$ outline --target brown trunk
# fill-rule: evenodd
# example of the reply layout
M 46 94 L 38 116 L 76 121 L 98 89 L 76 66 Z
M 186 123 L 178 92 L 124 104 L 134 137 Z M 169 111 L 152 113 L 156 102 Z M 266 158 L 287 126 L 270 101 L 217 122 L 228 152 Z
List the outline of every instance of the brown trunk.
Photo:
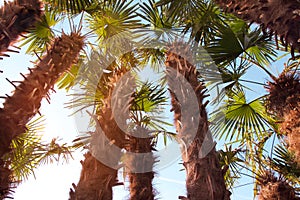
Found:
M 261 25 L 264 29 L 268 29 L 272 31 L 276 35 L 280 36 L 281 40 L 287 48 L 288 43 L 291 45 L 292 55 L 295 49 L 300 50 L 300 5 L 299 1 L 295 0 L 215 0 L 224 10 L 232 13 L 236 15 L 241 18 L 250 22 L 255 22 Z
M 155 195 L 154 190 L 152 185 L 152 181 L 154 177 L 153 167 L 155 160 L 152 154 L 152 143 L 151 138 L 138 138 L 133 136 L 129 136 L 129 144 L 130 144 L 128 148 L 126 148 L 129 152 L 126 158 L 126 166 L 131 172 L 128 173 L 130 184 L 130 200 L 154 200 Z M 144 128 L 139 128 L 139 133 L 136 134 L 144 135 L 146 134 Z M 136 156 L 136 154 L 141 155 L 141 153 L 146 153 L 144 157 Z M 134 153 L 134 155 L 130 155 L 130 152 Z
M 85 160 L 82 162 L 81 160 L 82 168 L 81 173 L 80 180 L 76 187 L 73 183 L 74 191 L 71 188 L 70 195 L 70 200 L 111 200 L 113 196 L 112 195 L 112 187 L 116 184 L 117 180 L 117 170 L 109 167 L 103 164 L 88 152 L 85 155 Z
M 169 76 L 168 79 L 172 100 L 172 109 L 175 113 L 174 121 L 179 138 L 184 144 L 181 145 L 183 164 L 186 170 L 186 181 L 187 197 L 180 196 L 179 199 L 196 200 L 229 200 L 230 193 L 226 188 L 223 174 L 220 166 L 219 161 L 214 145 L 212 137 L 206 134 L 210 134 L 208 130 L 208 125 L 207 114 L 205 108 L 208 103 L 203 103 L 205 88 L 204 84 L 198 81 L 199 72 L 184 58 L 177 54 L 176 48 L 182 48 L 181 43 L 175 43 L 171 49 L 166 54 L 167 58 L 166 62 L 167 70 Z M 198 117 L 199 121 L 198 127 L 195 127 L 193 119 L 183 119 L 182 116 L 188 116 L 185 114 L 196 112 L 188 103 L 190 96 L 186 96 L 182 93 L 183 99 L 179 102 L 177 94 L 172 89 L 172 83 L 170 80 L 178 77 L 170 72 L 175 70 L 185 78 L 192 88 L 197 98 L 198 105 L 196 105 L 199 109 Z M 195 136 L 191 136 L 192 129 L 196 129 L 196 132 Z M 207 146 L 209 150 L 205 154 L 205 146 Z M 187 88 L 181 88 L 181 90 L 176 92 L 184 91 Z M 189 49 L 185 47 L 182 49 L 189 51 Z M 214 147 L 209 148 L 210 144 Z M 188 56 L 187 52 L 183 52 Z
M 291 186 L 284 180 L 281 180 L 276 177 L 271 173 L 270 172 L 266 172 L 263 176 L 261 176 L 258 180 L 260 186 L 259 197 L 258 195 L 258 200 L 299 200 L 299 199 L 295 194 L 295 189 Z
M 97 121 L 96 132 L 92 134 L 91 142 L 89 148 L 90 152 L 85 157 L 85 161 L 82 162 L 82 167 L 80 179 L 77 185 L 73 184 L 74 190 L 71 188 L 70 195 L 70 200 L 110 200 L 113 198 L 112 187 L 119 184 L 117 178 L 117 173 L 119 166 L 118 167 L 122 155 L 121 150 L 125 145 L 126 141 L 124 132 L 119 127 L 114 118 L 111 103 L 112 105 L 112 94 L 114 87 L 117 82 L 125 72 L 120 71 L 117 70 L 108 78 L 109 82 L 107 86 L 108 90 L 101 92 L 107 96 L 103 101 L 103 106 L 98 110 L 94 119 Z M 102 84 L 102 88 L 106 88 Z M 98 84 L 104 83 L 102 81 Z
M 4 6 L 0 8 L 0 56 L 8 56 L 3 52 L 8 51 L 8 47 L 13 44 L 13 42 L 17 40 L 20 35 L 28 30 L 28 29 L 33 27 L 36 22 L 40 20 L 42 13 L 41 2 L 38 0 L 16 0 L 13 2 L 9 2 L 4 4 Z
M 295 154 L 295 159 L 298 163 L 300 165 L 300 119 L 300 74 L 293 71 L 289 72 L 284 72 L 276 79 L 274 79 L 274 82 L 269 82 L 267 88 L 269 91 L 269 95 L 267 105 L 268 110 L 275 114 L 279 118 L 283 121 L 280 126 L 280 131 L 287 136 L 288 149 Z
M 30 73 L 24 78 L 20 85 L 16 86 L 13 82 L 9 81 L 16 87 L 13 95 L 7 97 L 3 107 L 0 111 L 0 158 L 10 151 L 10 144 L 13 139 L 26 131 L 26 125 L 29 121 L 38 111 L 41 105 L 41 101 L 45 96 L 49 101 L 49 90 L 52 89 L 55 83 L 62 73 L 69 69 L 76 60 L 83 45 L 83 37 L 74 32 L 69 36 L 64 34 L 60 37 L 54 40 L 52 46 L 44 57 L 42 57 L 34 69 L 30 69 Z M 9 180 L 3 176 L 7 176 L 7 173 L 1 173 L 8 171 L 4 164 L 0 170 L 0 176 L 2 180 Z M 9 189 L 9 183 L 1 182 L 1 189 L 0 193 L 5 196 L 2 191 Z

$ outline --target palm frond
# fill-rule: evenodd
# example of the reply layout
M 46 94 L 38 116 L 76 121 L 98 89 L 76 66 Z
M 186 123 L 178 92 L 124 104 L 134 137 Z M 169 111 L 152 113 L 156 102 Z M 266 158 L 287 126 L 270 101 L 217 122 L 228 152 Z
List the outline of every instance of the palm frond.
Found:
M 99 42 L 100 42 L 123 32 L 141 27 L 140 21 L 137 17 L 136 11 L 137 9 L 137 4 L 134 4 L 132 0 L 128 2 L 120 0 L 108 0 L 103 3 L 98 9 L 98 11 L 94 12 L 86 19 L 89 24 L 89 28 L 97 34 Z
M 228 21 L 229 26 L 220 26 L 216 28 L 219 32 L 219 36 L 214 38 L 205 48 L 210 54 L 218 66 L 225 66 L 240 56 L 246 56 L 250 60 L 254 61 L 262 66 L 271 62 L 275 57 L 277 55 L 274 49 L 274 43 L 271 39 L 271 36 L 263 33 L 262 29 L 257 29 L 251 30 L 245 22 L 240 20 L 234 21 Z
M 43 129 L 43 117 L 35 119 L 27 124 L 27 132 L 18 137 L 12 141 L 11 146 L 13 151 L 7 154 L 4 159 L 10 164 L 10 168 L 13 172 L 14 179 L 18 182 L 25 180 L 31 175 L 34 175 L 34 170 L 42 164 L 46 164 L 50 162 L 59 162 L 62 158 L 62 161 L 68 161 L 71 157 L 72 147 L 65 144 L 59 145 L 54 138 L 49 144 L 42 142 L 42 136 L 40 133 Z
M 57 10 L 67 12 L 69 12 L 73 14 L 76 14 L 86 10 L 88 10 L 94 7 L 95 7 L 99 4 L 99 0 L 43 0 L 50 5 L 50 10 Z
M 147 4 L 144 1 L 142 5 L 141 3 L 140 6 L 141 10 L 139 16 L 146 21 L 148 26 L 150 25 L 151 26 L 158 29 L 170 29 L 177 28 L 179 24 L 178 23 L 178 19 L 179 18 L 175 17 L 175 12 L 169 13 L 167 16 L 166 12 L 168 12 L 168 7 L 166 6 L 159 6 L 161 7 L 156 6 L 156 4 L 154 0 L 148 0 Z
M 30 44 L 29 45 L 26 51 L 27 54 L 34 54 L 32 53 L 42 54 L 46 49 L 46 48 L 50 41 L 54 38 L 54 34 L 52 30 L 51 31 L 51 27 L 55 26 L 60 20 L 57 15 L 57 11 L 52 11 L 50 12 L 45 12 L 41 19 L 36 25 L 34 28 L 30 29 L 28 35 L 27 33 L 27 37 L 23 39 L 23 41 L 20 46 L 25 46 L 26 44 Z
M 219 153 L 220 164 L 221 164 L 224 175 L 226 185 L 228 189 L 232 189 L 235 184 L 242 175 L 241 173 L 242 169 L 242 167 L 241 167 L 245 161 L 239 154 L 241 153 L 241 150 L 239 149 L 232 149 L 232 146 L 225 146 L 225 152 L 224 150 L 220 150 Z
M 160 87 L 159 85 L 155 86 L 150 82 L 145 82 L 147 83 L 143 83 L 141 87 L 132 95 L 133 99 L 131 103 L 131 110 L 135 111 L 154 112 L 158 111 L 159 107 L 158 106 L 166 105 L 167 100 L 165 94 L 166 93 L 165 89 Z
M 270 117 L 266 112 L 263 102 L 259 99 L 254 100 L 248 103 L 246 100 L 245 92 L 241 91 L 237 91 L 232 94 L 226 102 L 222 109 L 217 111 L 213 113 L 212 118 L 212 128 L 213 134 L 219 138 L 223 138 L 230 141 L 235 140 L 246 139 L 248 135 L 253 135 L 259 138 L 264 137 L 270 129 L 272 130 L 275 125 L 275 120 Z
M 300 184 L 300 179 L 299 181 L 300 175 L 300 168 L 296 161 L 295 163 L 294 155 L 290 152 L 287 149 L 284 145 L 280 144 L 274 148 L 274 152 L 273 156 L 266 161 L 267 166 L 268 165 L 274 170 L 278 172 L 283 175 L 283 176 L 289 180 L 298 183 L 296 184 Z
M 224 13 L 220 13 L 218 6 L 217 6 L 211 1 L 206 3 L 202 2 L 195 10 L 196 13 L 190 16 L 186 16 L 184 15 L 180 17 L 184 20 L 182 26 L 184 27 L 183 32 L 185 33 L 189 33 L 191 38 L 197 42 L 198 43 L 204 46 L 208 44 L 216 38 L 220 32 L 219 28 L 220 29 L 224 29 L 228 26 L 225 20 L 225 18 Z
M 165 58 L 165 56 L 164 51 L 158 48 L 140 48 L 142 49 L 137 49 L 137 57 L 140 61 L 140 63 L 141 67 L 146 66 L 149 64 L 150 64 L 151 68 L 154 69 L 155 72 L 160 72 L 162 67 L 160 66 L 164 66 Z

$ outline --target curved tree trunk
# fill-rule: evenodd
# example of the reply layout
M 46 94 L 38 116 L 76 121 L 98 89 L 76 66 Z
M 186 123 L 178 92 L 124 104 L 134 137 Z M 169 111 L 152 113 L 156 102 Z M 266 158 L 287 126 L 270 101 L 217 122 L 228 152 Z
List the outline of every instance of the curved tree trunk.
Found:
M 226 188 L 223 174 L 220 166 L 218 157 L 215 148 L 212 137 L 209 135 L 207 115 L 205 108 L 208 102 L 203 103 L 205 88 L 204 84 L 198 81 L 199 73 L 182 55 L 175 54 L 178 52 L 183 52 L 179 50 L 182 48 L 185 54 L 188 55 L 189 48 L 181 45 L 183 43 L 175 43 L 171 49 L 167 53 L 166 65 L 167 67 L 168 82 L 172 99 L 172 108 L 175 116 L 174 121 L 179 138 L 183 143 L 181 148 L 182 154 L 183 164 L 186 170 L 186 181 L 187 197 L 180 196 L 179 199 L 192 200 L 229 200 L 230 193 Z M 171 80 L 173 80 L 179 77 L 171 71 L 175 71 L 186 79 L 192 88 L 196 96 L 199 110 L 199 122 L 198 127 L 195 127 L 194 119 L 183 119 L 184 114 L 196 112 L 188 103 L 190 96 L 186 96 L 184 92 L 181 95 L 183 99 L 179 102 L 177 93 L 183 91 L 187 88 L 181 88 L 175 92 L 172 88 L 172 84 L 178 84 Z M 195 129 L 196 133 L 192 139 L 191 132 Z M 169 68 L 174 69 L 170 71 Z
M 0 8 L 0 60 L 2 56 L 8 56 L 3 52 L 9 51 L 13 51 L 8 49 L 9 46 L 13 44 L 13 42 L 17 40 L 20 35 L 25 32 L 30 28 L 32 28 L 37 21 L 39 21 L 42 15 L 42 11 L 41 2 L 38 0 L 16 0 L 13 2 L 9 2 L 4 4 L 4 6 Z
M 96 128 L 96 132 L 92 134 L 92 139 L 89 148 L 90 152 L 85 155 L 85 159 L 82 163 L 82 169 L 80 179 L 77 185 L 73 184 L 74 189 L 70 190 L 70 200 L 109 200 L 113 198 L 112 187 L 116 185 L 120 185 L 117 180 L 117 170 L 122 166 L 118 166 L 122 158 L 125 165 L 129 170 L 128 174 L 130 182 L 130 200 L 150 200 L 154 199 L 154 193 L 152 185 L 152 180 L 154 177 L 153 169 L 154 159 L 152 155 L 152 138 L 138 138 L 127 134 L 119 127 L 127 124 L 126 121 L 130 116 L 126 114 L 128 107 L 125 102 L 130 103 L 127 98 L 129 94 L 124 84 L 131 84 L 131 77 L 122 76 L 128 72 L 126 65 L 119 68 L 109 68 L 113 72 L 107 77 L 103 77 L 99 78 L 106 81 L 99 81 L 99 84 L 103 84 L 98 89 L 107 87 L 101 93 L 106 96 L 101 107 L 96 113 L 94 119 L 99 124 Z M 140 153 L 150 153 L 146 160 L 134 156 Z M 123 159 L 121 149 L 126 149 L 128 152 Z M 138 135 L 145 134 L 139 128 Z M 121 104 L 114 108 L 112 104 Z M 143 170 L 144 165 L 149 167 Z M 112 111 L 116 108 L 118 111 Z M 139 173 L 133 173 L 137 171 Z
M 83 37 L 76 33 L 71 33 L 71 35 L 66 35 L 64 34 L 60 37 L 55 39 L 51 47 L 45 55 L 33 69 L 29 69 L 31 73 L 26 76 L 21 74 L 24 78 L 20 85 L 16 86 L 13 82 L 8 81 L 13 84 L 15 88 L 14 94 L 11 96 L 7 96 L 2 109 L 0 109 L 0 159 L 5 154 L 11 151 L 10 146 L 12 139 L 27 131 L 26 130 L 26 125 L 34 115 L 38 112 L 41 105 L 41 101 L 44 97 L 49 101 L 49 90 L 52 89 L 60 75 L 70 68 L 73 63 L 75 62 L 84 43 L 83 41 Z M 2 169 L 0 169 L 0 179 L 3 180 L 11 180 L 6 177 L 11 173 L 7 173 L 7 167 L 2 159 L 0 161 Z M 0 199 L 6 197 L 10 183 L 4 182 L 1 181 L 0 188 Z
M 299 1 L 295 0 L 215 0 L 224 10 L 232 13 L 236 15 L 241 18 L 250 22 L 255 22 L 261 25 L 265 30 L 268 29 L 272 31 L 276 36 L 278 35 L 283 43 L 287 47 L 289 43 L 291 46 L 292 56 L 295 49 L 300 50 L 300 5 Z

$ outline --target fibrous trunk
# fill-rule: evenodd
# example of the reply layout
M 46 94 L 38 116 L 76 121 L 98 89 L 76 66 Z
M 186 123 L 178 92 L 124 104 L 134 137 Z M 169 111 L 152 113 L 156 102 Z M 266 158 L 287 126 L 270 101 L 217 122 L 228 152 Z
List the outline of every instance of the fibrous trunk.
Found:
M 282 120 L 280 127 L 280 131 L 288 137 L 286 141 L 288 145 L 288 149 L 295 154 L 295 159 L 300 166 L 300 103 L 300 78 L 298 73 L 294 71 L 286 72 L 284 71 L 279 77 L 268 84 L 267 88 L 269 91 L 269 96 L 267 100 L 267 104 L 268 110 L 276 115 Z
M 280 179 L 276 177 L 271 173 L 270 172 L 266 172 L 263 176 L 261 176 L 258 180 L 260 187 L 259 195 L 258 200 L 298 200 L 300 199 L 296 197 L 295 193 L 295 189 L 287 183 L 287 181 Z
M 183 164 L 186 170 L 186 183 L 187 197 L 180 196 L 179 199 L 196 200 L 229 200 L 230 192 L 226 190 L 224 178 L 212 138 L 209 134 L 206 107 L 207 103 L 202 102 L 205 97 L 205 87 L 203 83 L 198 81 L 199 73 L 194 66 L 190 64 L 187 58 L 190 55 L 188 46 L 180 42 L 178 43 L 174 43 L 167 53 L 167 57 L 166 64 L 167 68 L 168 82 L 172 99 L 172 109 L 175 115 L 174 121 L 181 145 Z M 176 81 L 181 76 L 184 78 L 192 88 L 192 92 L 196 95 L 196 105 L 190 105 L 190 100 L 192 95 L 186 95 L 187 88 L 182 84 Z M 191 116 L 190 113 L 195 113 L 198 109 L 197 118 L 191 118 L 187 119 L 186 116 Z M 171 88 L 175 86 L 180 88 L 175 91 Z M 176 71 L 175 75 L 172 71 Z M 194 127 L 196 123 L 198 126 Z M 198 118 L 199 121 L 195 122 Z
M 77 185 L 73 184 L 74 189 L 71 189 L 70 194 L 70 200 L 109 200 L 113 199 L 113 195 L 112 190 L 113 186 L 119 185 L 117 178 L 117 172 L 120 167 L 119 164 L 122 154 L 121 150 L 125 145 L 125 133 L 120 128 L 115 120 L 115 118 L 112 107 L 112 93 L 118 80 L 122 77 L 125 72 L 117 69 L 108 79 L 107 88 L 109 89 L 102 93 L 106 96 L 103 100 L 103 105 L 99 107 L 95 116 L 94 119 L 97 123 L 95 132 L 91 134 L 91 142 L 89 145 L 90 152 L 85 155 L 85 159 L 82 163 L 81 161 L 82 167 L 80 179 Z
M 80 179 L 79 183 L 77 185 L 73 184 L 74 189 L 70 189 L 70 200 L 112 200 L 112 188 L 117 182 L 117 170 L 107 166 L 102 163 L 97 159 L 89 152 L 85 154 L 85 160 L 81 161 L 82 167 Z
M 38 112 L 41 105 L 41 100 L 46 97 L 49 102 L 49 90 L 53 88 L 55 83 L 62 73 L 69 69 L 76 60 L 84 44 L 83 37 L 76 33 L 69 35 L 64 34 L 60 37 L 55 39 L 51 47 L 45 55 L 39 61 L 34 69 L 29 69 L 30 73 L 26 76 L 21 74 L 25 79 L 17 86 L 14 82 L 7 80 L 16 88 L 12 96 L 7 96 L 2 108 L 0 110 L 0 158 L 11 150 L 10 148 L 10 144 L 13 138 L 17 137 L 26 131 L 26 125 L 33 116 Z M 1 182 L 0 189 L 1 198 L 5 197 L 9 188 L 9 183 Z M 7 171 L 4 163 L 1 159 L 1 167 L 6 169 L 1 169 L 0 172 L 1 172 L 0 176 L 2 180 L 9 180 L 3 176 L 7 176 L 7 173 L 1 173 Z
M 7 48 L 14 43 L 22 33 L 25 33 L 28 29 L 33 27 L 37 21 L 39 21 L 42 15 L 42 11 L 41 4 L 39 0 L 14 0 L 16 1 L 6 3 L 4 1 L 4 6 L 0 8 L 0 57 L 7 55 L 3 52 L 12 51 Z
M 152 181 L 154 177 L 153 167 L 155 159 L 152 153 L 152 140 L 149 136 L 145 138 L 138 138 L 133 136 L 129 136 L 129 145 L 127 149 L 128 153 L 126 159 L 126 166 L 130 172 L 128 174 L 129 179 L 130 183 L 129 190 L 130 188 L 130 200 L 154 200 L 155 194 L 152 184 Z M 139 135 L 141 136 L 147 134 L 147 130 L 143 128 L 138 128 L 135 135 Z
M 265 30 L 267 29 L 271 30 L 274 34 L 279 36 L 284 45 L 291 44 L 292 55 L 295 49 L 300 50 L 300 4 L 298 0 L 215 0 L 224 10 L 230 12 L 247 21 L 251 22 L 255 22 L 261 25 Z

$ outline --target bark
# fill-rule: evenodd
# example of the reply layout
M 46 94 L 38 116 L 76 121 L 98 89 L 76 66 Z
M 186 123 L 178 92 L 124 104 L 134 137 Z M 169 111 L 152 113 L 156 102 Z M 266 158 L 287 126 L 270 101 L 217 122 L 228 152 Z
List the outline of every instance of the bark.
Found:
M 153 167 L 155 160 L 152 153 L 151 153 L 153 148 L 151 138 L 147 137 L 148 138 L 138 138 L 133 136 L 129 136 L 129 146 L 127 149 L 129 153 L 126 158 L 126 167 L 132 171 L 128 173 L 130 184 L 129 188 L 130 190 L 130 200 L 154 200 L 155 192 L 152 185 L 152 181 L 154 177 Z M 141 135 L 146 134 L 146 130 L 140 127 L 137 134 Z M 146 153 L 145 156 L 140 157 L 141 153 Z M 134 155 L 130 155 L 131 151 Z
M 268 110 L 276 115 L 276 116 L 283 121 L 280 125 L 280 131 L 288 137 L 286 141 L 288 145 L 288 149 L 295 154 L 295 160 L 300 166 L 300 138 L 299 140 L 300 132 L 300 74 L 294 71 L 290 72 L 286 72 L 284 71 L 279 77 L 268 83 L 267 89 L 269 90 L 269 95 L 267 101 L 267 106 Z
M 41 100 L 46 97 L 49 102 L 49 90 L 53 89 L 55 83 L 62 73 L 69 69 L 76 60 L 83 45 L 83 37 L 74 32 L 70 35 L 63 35 L 55 40 L 45 56 L 41 58 L 37 65 L 33 69 L 29 69 L 30 73 L 26 76 L 20 74 L 25 78 L 17 87 L 13 82 L 9 81 L 16 88 L 12 96 L 7 96 L 2 108 L 0 108 L 0 158 L 11 151 L 10 146 L 12 139 L 17 137 L 26 131 L 26 125 L 34 115 L 38 112 L 41 105 Z M 1 182 L 1 190 L 2 198 L 6 196 L 10 183 L 5 183 Z M 4 177 L 8 175 L 2 171 L 7 171 L 8 169 L 4 162 L 1 160 L 2 165 L 0 171 L 1 172 L 0 176 L 2 180 L 9 180 Z
M 224 10 L 230 12 L 247 21 L 251 22 L 255 22 L 261 25 L 265 30 L 267 29 L 271 30 L 274 34 L 279 36 L 282 42 L 286 47 L 286 49 L 289 43 L 291 46 L 291 52 L 293 56 L 295 49 L 300 50 L 300 5 L 299 1 L 295 0 L 215 0 Z
M 211 136 L 206 137 L 209 133 L 207 115 L 205 108 L 208 102 L 203 102 L 205 95 L 205 85 L 198 80 L 199 72 L 183 57 L 175 53 L 178 47 L 180 51 L 181 43 L 175 43 L 166 54 L 167 58 L 166 62 L 168 78 L 168 82 L 172 99 L 172 109 L 174 112 L 174 121 L 179 138 L 183 143 L 181 148 L 182 154 L 183 164 L 186 170 L 186 183 L 187 197 L 180 196 L 179 199 L 196 200 L 225 200 L 229 199 L 230 193 L 226 188 L 224 178 L 215 147 L 209 148 L 210 145 L 214 145 L 213 140 Z M 188 113 L 192 113 L 196 111 L 191 105 L 187 105 L 190 97 L 182 93 L 183 99 L 179 102 L 177 95 L 172 89 L 172 83 L 171 79 L 178 78 L 177 75 L 170 75 L 170 69 L 168 73 L 169 68 L 177 71 L 177 73 L 183 75 L 190 85 L 197 98 L 198 105 L 199 111 L 199 122 L 198 127 L 195 127 L 193 119 L 183 119 L 182 116 L 189 116 Z M 191 132 L 196 128 L 196 133 L 194 137 L 192 137 Z M 205 153 L 205 145 L 208 145 L 209 152 Z M 189 55 L 189 53 L 185 51 L 185 55 Z M 189 51 L 188 47 L 184 49 Z M 183 87 L 181 91 L 186 90 Z M 205 136 L 206 138 L 204 143 Z
M 260 189 L 259 193 L 258 200 L 299 200 L 299 199 L 295 194 L 295 190 L 292 186 L 288 184 L 288 182 L 282 179 L 280 179 L 274 176 L 275 175 L 269 172 L 265 172 L 263 176 L 258 179 L 258 181 L 260 185 Z
M 70 192 L 70 200 L 109 200 L 113 199 L 113 195 L 112 190 L 113 186 L 119 185 L 117 178 L 117 173 L 122 154 L 121 150 L 126 144 L 125 134 L 118 125 L 115 120 L 112 109 L 112 92 L 116 83 L 122 76 L 124 72 L 117 71 L 108 78 L 109 82 L 107 86 L 108 90 L 104 92 L 107 95 L 103 101 L 103 106 L 99 109 L 93 119 L 97 122 L 96 131 L 92 134 L 92 138 L 89 147 L 90 152 L 86 154 L 85 159 L 82 163 L 82 167 L 80 179 L 77 185 L 73 184 L 73 188 Z M 106 88 L 102 84 L 102 88 Z
M 70 200 L 107 200 L 112 199 L 112 188 L 117 182 L 117 170 L 109 167 L 103 164 L 99 161 L 89 152 L 85 156 L 85 160 L 81 161 L 82 169 L 79 184 L 78 182 L 77 186 L 73 184 L 74 189 L 75 190 L 71 189 L 70 194 Z
M 7 48 L 14 43 L 22 33 L 25 33 L 28 29 L 33 27 L 36 22 L 40 20 L 42 15 L 42 11 L 41 2 L 38 0 L 16 0 L 13 2 L 9 2 L 4 4 L 4 6 L 0 8 L 0 60 L 2 56 L 9 56 L 3 52 L 9 51 L 13 51 Z

